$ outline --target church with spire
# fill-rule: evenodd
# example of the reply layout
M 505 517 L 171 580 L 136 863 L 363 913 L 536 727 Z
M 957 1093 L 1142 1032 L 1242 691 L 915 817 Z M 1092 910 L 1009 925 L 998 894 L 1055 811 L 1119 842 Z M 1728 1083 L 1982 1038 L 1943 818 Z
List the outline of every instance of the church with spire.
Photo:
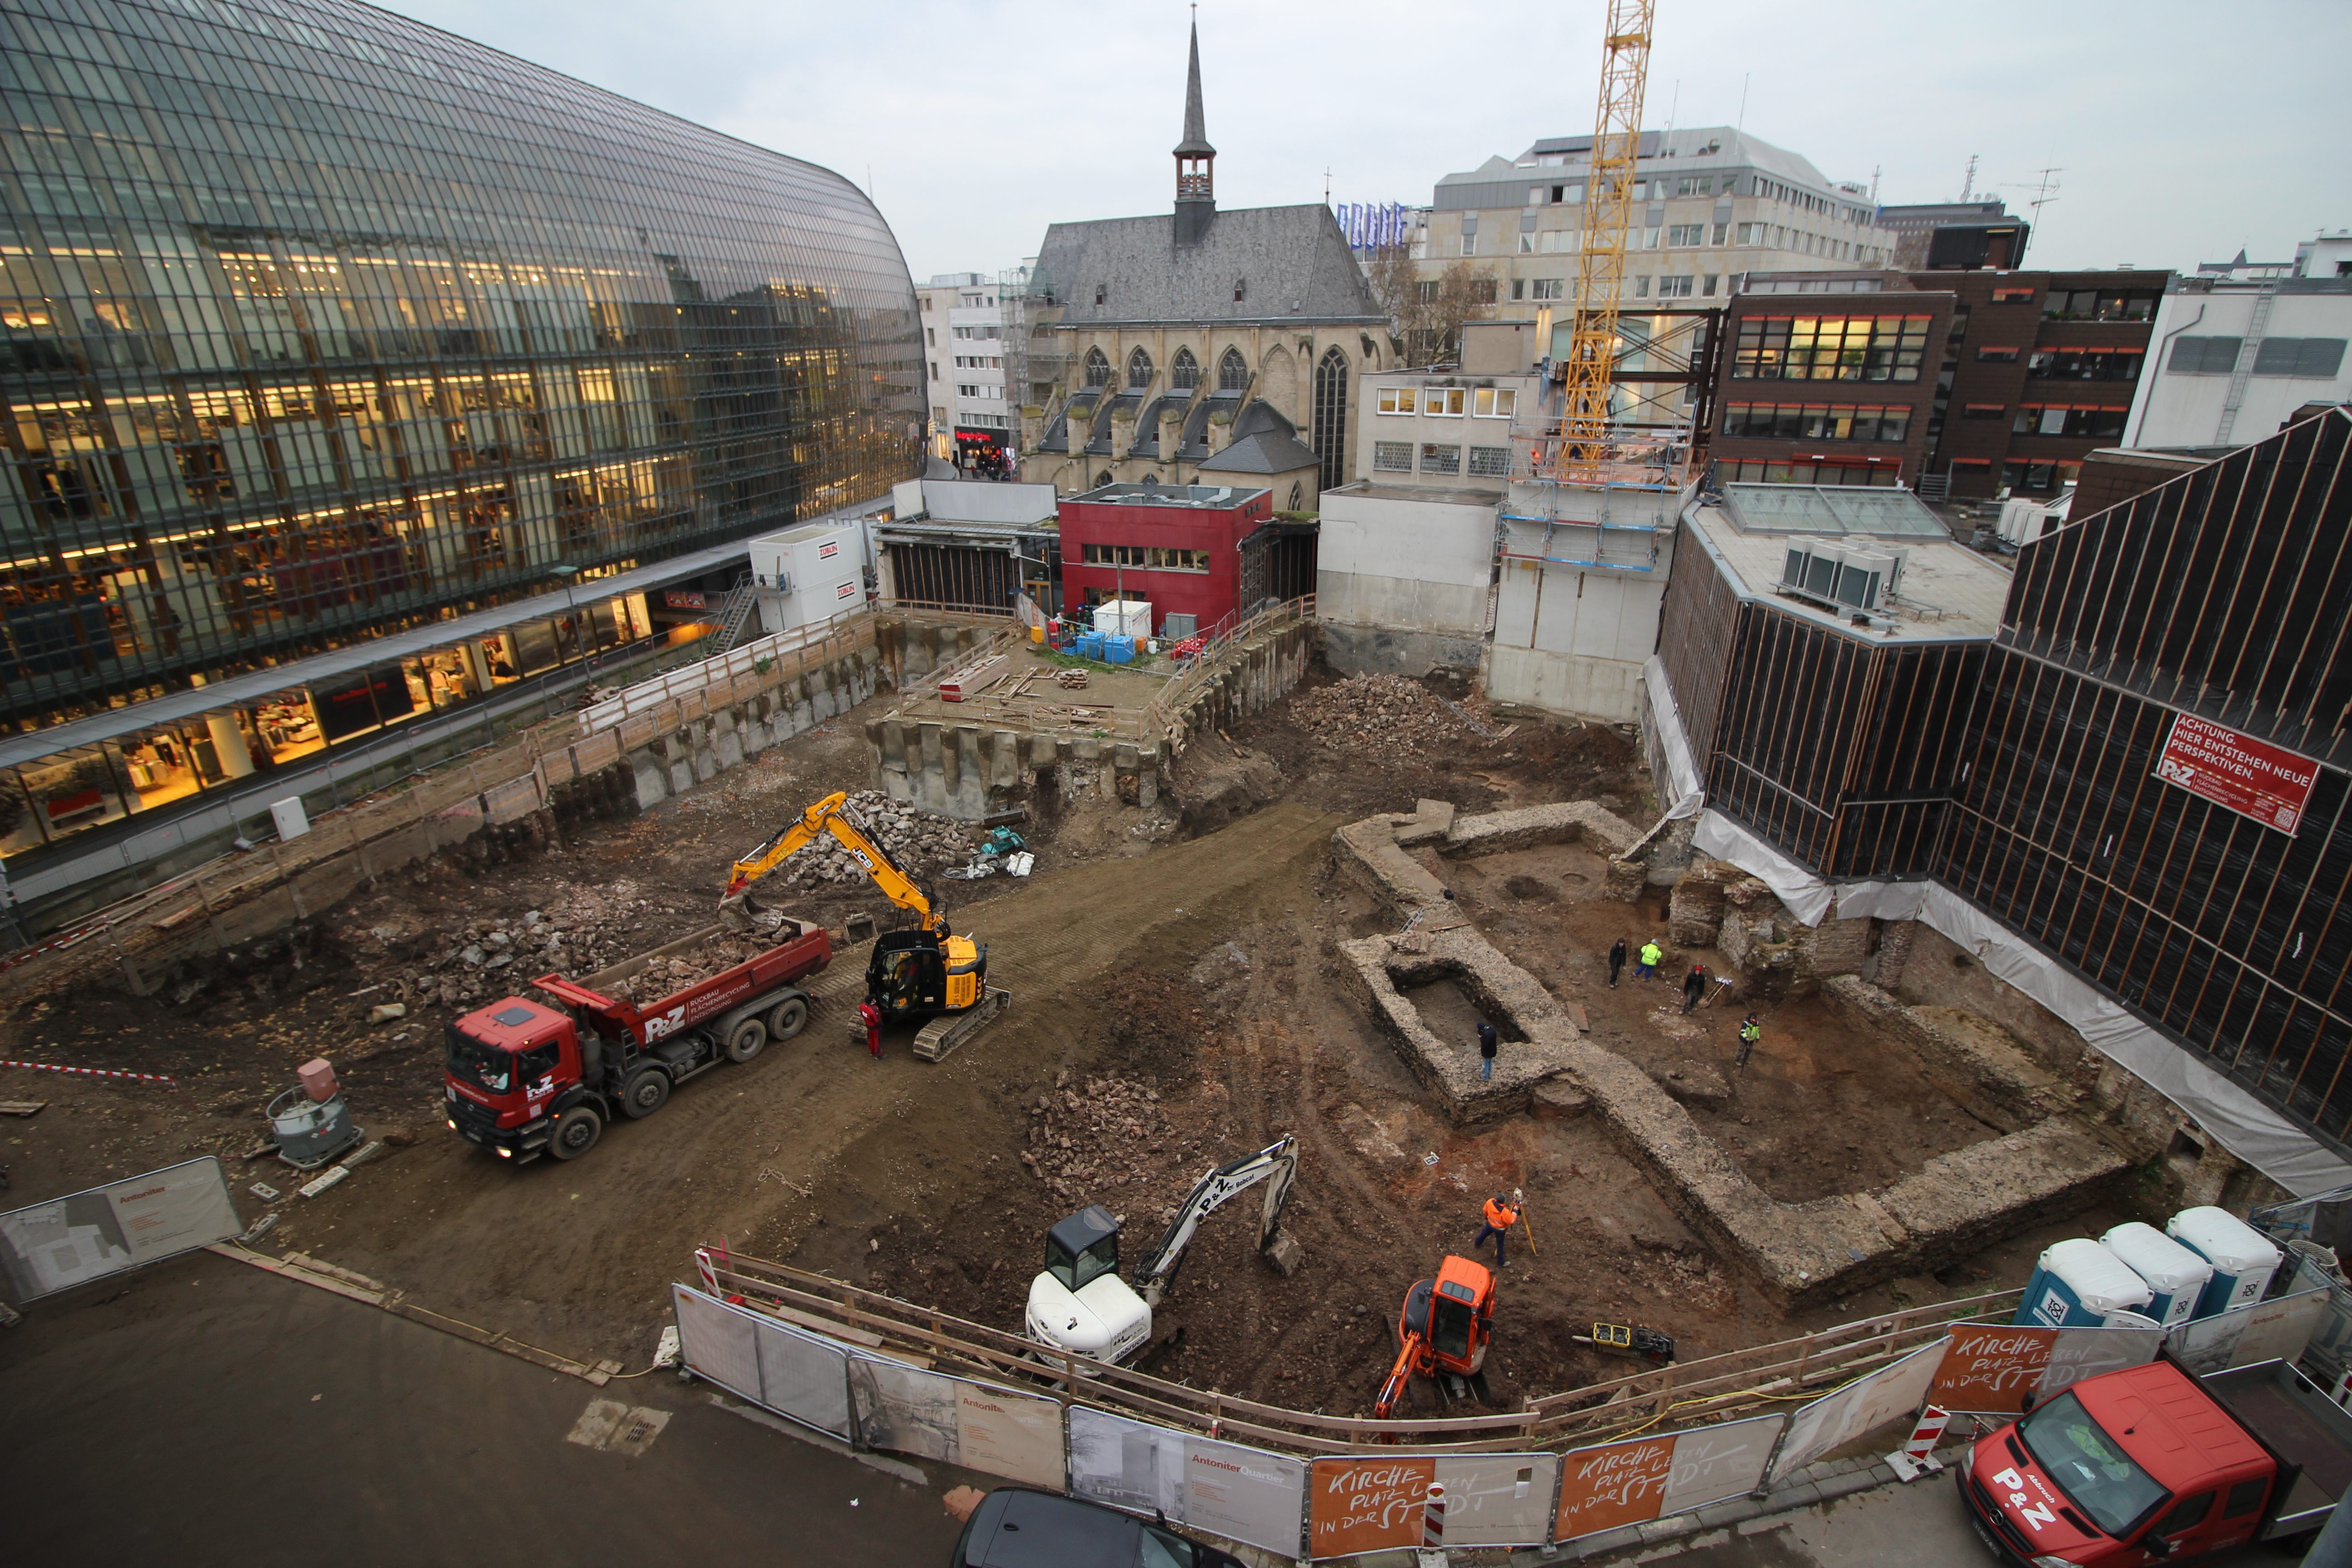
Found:
M 1215 151 L 1206 134 L 1197 24 L 1193 25 L 1171 210 L 1145 216 L 1056 223 L 1048 227 L 1030 284 L 1029 399 L 1023 411 L 1023 475 L 1071 495 L 1113 483 L 1233 485 L 1272 489 L 1276 509 L 1312 512 L 1320 492 L 1354 478 L 1349 444 L 1361 376 L 1393 364 L 1388 324 L 1329 207 L 1319 205 L 1220 210 L 1215 197 Z

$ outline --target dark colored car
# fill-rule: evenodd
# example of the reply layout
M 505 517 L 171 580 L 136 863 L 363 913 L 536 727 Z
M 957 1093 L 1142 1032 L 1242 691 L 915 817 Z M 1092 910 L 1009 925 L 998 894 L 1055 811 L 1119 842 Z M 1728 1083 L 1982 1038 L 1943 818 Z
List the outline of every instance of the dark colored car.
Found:
M 993 1489 L 975 1510 L 955 1548 L 949 1568 L 1244 1568 L 1238 1559 L 1223 1552 L 1186 1539 L 1162 1524 L 1149 1523 L 1108 1507 L 1058 1495 L 1015 1488 Z

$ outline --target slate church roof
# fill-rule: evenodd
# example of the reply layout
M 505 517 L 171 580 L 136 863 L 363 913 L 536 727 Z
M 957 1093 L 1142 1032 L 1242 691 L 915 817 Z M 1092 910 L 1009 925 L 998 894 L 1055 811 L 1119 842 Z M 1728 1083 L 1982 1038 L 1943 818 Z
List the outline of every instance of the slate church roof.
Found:
M 1322 205 L 1219 210 L 1196 245 L 1176 244 L 1173 214 L 1051 225 L 1040 252 L 1038 273 L 1051 278 L 1063 307 L 1063 330 L 1101 325 L 1252 324 L 1323 324 L 1388 325 L 1332 212 Z

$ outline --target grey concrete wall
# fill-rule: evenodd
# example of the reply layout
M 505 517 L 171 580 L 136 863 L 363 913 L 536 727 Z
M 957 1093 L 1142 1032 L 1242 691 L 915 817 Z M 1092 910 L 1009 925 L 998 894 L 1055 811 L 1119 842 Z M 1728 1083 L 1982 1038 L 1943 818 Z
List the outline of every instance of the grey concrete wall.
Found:
M 1441 670 L 1473 672 L 1477 671 L 1485 647 L 1476 636 L 1393 629 L 1377 625 L 1349 625 L 1326 615 L 1323 618 L 1323 646 L 1326 663 L 1342 674 L 1383 674 L 1419 678 Z M 1318 580 L 1328 583 L 1331 574 L 1324 573 Z M 1328 602 L 1318 593 L 1318 605 Z
M 886 680 L 882 652 L 871 646 L 793 678 L 742 703 L 711 712 L 626 754 L 625 761 L 634 773 L 637 803 L 641 810 L 694 788 L 777 744 L 845 712 L 878 691 Z

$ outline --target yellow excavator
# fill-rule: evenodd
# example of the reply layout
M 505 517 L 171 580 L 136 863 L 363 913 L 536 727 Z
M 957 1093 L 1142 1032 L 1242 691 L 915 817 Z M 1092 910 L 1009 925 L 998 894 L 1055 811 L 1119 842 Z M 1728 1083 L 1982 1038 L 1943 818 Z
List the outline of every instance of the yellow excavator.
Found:
M 790 825 L 734 865 L 720 905 L 722 919 L 735 924 L 747 921 L 751 885 L 824 833 L 829 833 L 863 868 L 894 905 L 917 916 L 915 929 L 884 932 L 876 939 L 866 971 L 866 989 L 887 1023 L 922 1022 L 913 1050 L 919 1058 L 939 1061 L 969 1039 L 1011 1003 L 1010 992 L 987 985 L 987 948 L 968 935 L 952 935 L 943 907 L 935 907 L 929 893 L 889 858 L 848 805 L 846 792 L 835 792 L 812 805 Z

